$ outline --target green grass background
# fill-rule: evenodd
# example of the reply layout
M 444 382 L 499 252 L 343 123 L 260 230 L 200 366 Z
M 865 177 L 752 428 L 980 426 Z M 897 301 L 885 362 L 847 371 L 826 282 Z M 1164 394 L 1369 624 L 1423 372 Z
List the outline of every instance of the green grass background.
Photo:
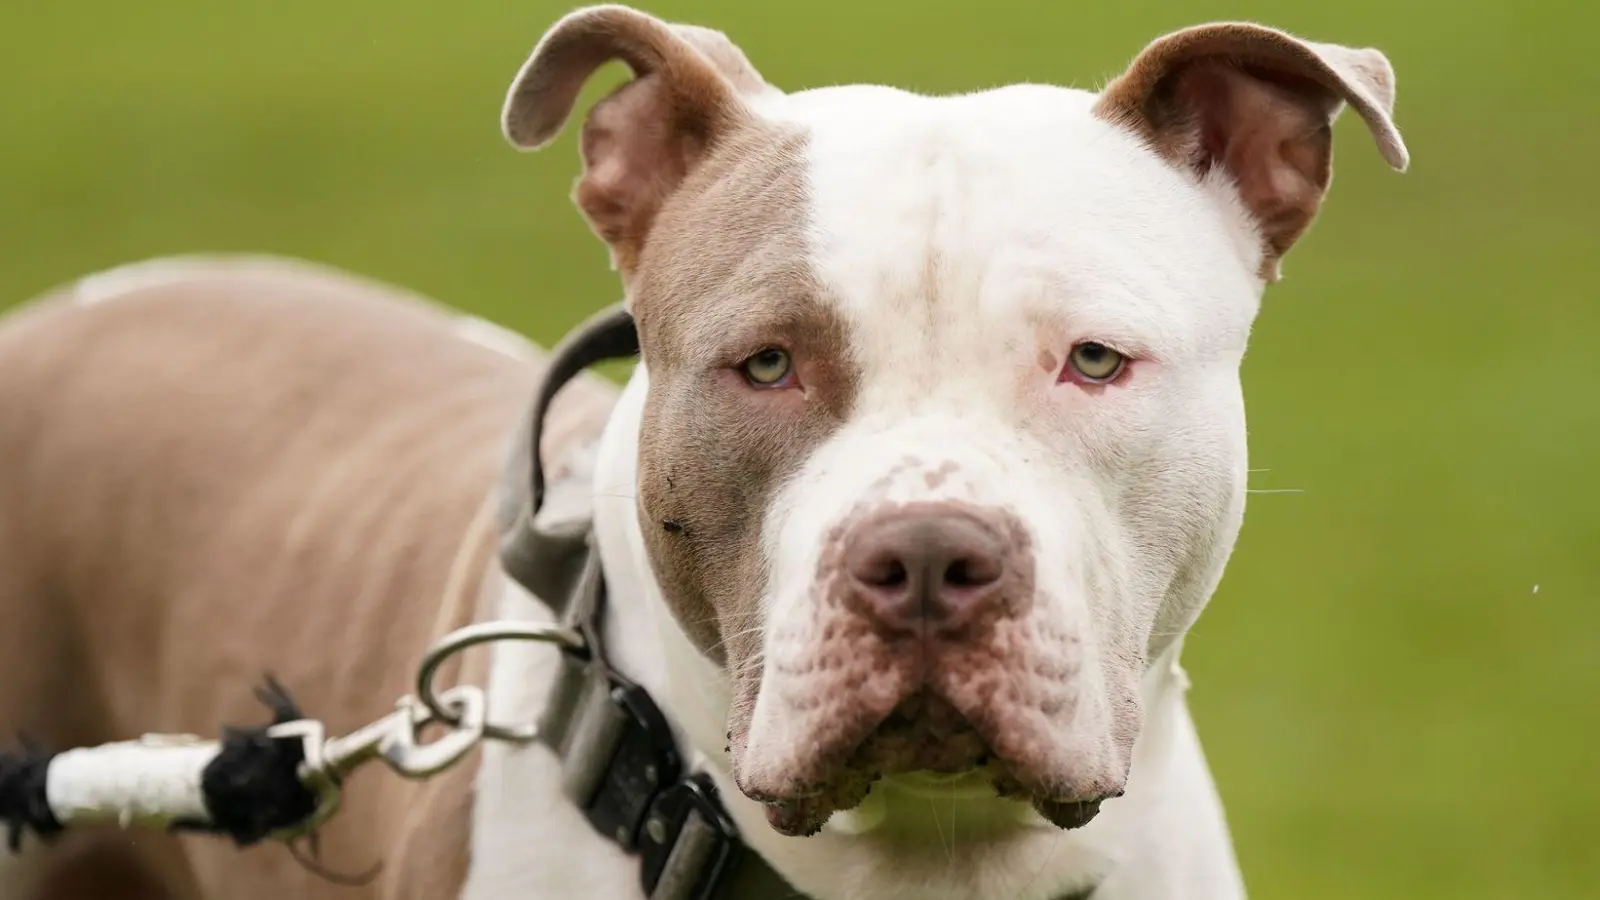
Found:
M 871 80 L 942 93 L 1029 79 L 1097 87 L 1157 33 L 1207 19 L 1254 18 L 1322 40 L 1381 46 L 1399 71 L 1398 120 L 1414 153 L 1409 175 L 1389 173 L 1352 115 L 1339 123 L 1336 184 L 1319 225 L 1288 260 L 1286 281 L 1270 290 L 1245 368 L 1256 488 L 1299 492 L 1255 495 L 1228 578 L 1189 642 L 1192 699 L 1256 898 L 1600 898 L 1600 677 L 1600 485 L 1594 469 L 1600 430 L 1600 303 L 1596 303 L 1598 83 L 1591 44 L 1600 15 L 1594 3 L 1213 2 L 1209 0 L 1103 3 L 660 0 L 653 12 L 726 29 L 776 84 L 788 88 Z M 577 163 L 571 132 L 545 155 L 520 156 L 501 141 L 496 120 L 504 88 L 542 30 L 569 7 L 543 0 L 275 0 L 11 2 L 0 19 L 0 296 L 9 304 L 85 272 L 150 255 L 197 251 L 266 251 L 310 257 L 407 285 L 547 341 L 618 293 L 604 255 L 565 200 Z

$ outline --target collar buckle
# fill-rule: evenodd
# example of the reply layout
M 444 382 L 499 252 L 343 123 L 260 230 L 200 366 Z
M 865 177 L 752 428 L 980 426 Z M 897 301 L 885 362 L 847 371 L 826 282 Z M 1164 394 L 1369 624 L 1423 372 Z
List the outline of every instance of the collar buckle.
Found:
M 627 853 L 636 851 L 647 814 L 661 791 L 679 780 L 682 766 L 667 721 L 645 690 L 612 676 L 589 692 L 593 700 L 577 731 L 583 746 L 574 746 L 566 759 L 567 787 L 594 828 L 618 843 Z
M 737 864 L 742 848 L 736 827 L 719 802 L 715 785 L 705 773 L 697 773 L 678 782 L 660 794 L 652 804 L 639 841 L 642 886 L 651 900 L 713 900 Z

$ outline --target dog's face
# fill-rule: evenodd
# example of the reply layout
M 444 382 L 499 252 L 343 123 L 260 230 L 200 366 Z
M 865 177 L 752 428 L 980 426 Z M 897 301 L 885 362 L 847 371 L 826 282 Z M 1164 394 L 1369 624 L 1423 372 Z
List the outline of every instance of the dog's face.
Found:
M 1403 168 L 1406 153 L 1390 120 L 1393 75 L 1381 53 L 1312 44 L 1253 25 L 1202 26 L 1154 42 L 1101 94 L 1030 85 L 937 99 L 874 86 L 779 93 L 724 36 L 615 6 L 574 12 L 548 32 L 511 89 L 506 134 L 522 148 L 544 145 L 562 126 L 584 81 L 605 61 L 623 59 L 636 77 L 596 106 L 585 123 L 576 202 L 611 250 L 640 328 L 649 385 L 640 444 L 638 514 L 657 579 L 685 632 L 726 669 L 735 696 L 728 738 L 736 780 L 784 833 L 809 834 L 887 775 L 935 789 L 986 781 L 1065 828 L 1082 824 L 1123 787 L 1141 720 L 1139 680 L 1151 658 L 1190 626 L 1218 580 L 1242 520 L 1246 475 L 1245 429 L 1238 369 L 1263 286 L 1314 216 L 1328 182 L 1332 118 L 1345 103 L 1361 113 L 1389 162 Z

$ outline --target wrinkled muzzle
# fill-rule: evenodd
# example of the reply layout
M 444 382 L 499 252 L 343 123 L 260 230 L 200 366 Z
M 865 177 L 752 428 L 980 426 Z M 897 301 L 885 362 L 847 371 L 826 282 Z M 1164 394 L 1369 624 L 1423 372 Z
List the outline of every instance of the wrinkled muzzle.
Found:
M 1086 597 L 1086 570 L 1096 564 L 1073 504 L 1060 502 L 1065 485 L 1028 465 L 1024 447 L 933 439 L 917 428 L 860 440 L 844 434 L 823 451 L 786 490 L 793 504 L 771 533 L 772 593 L 759 683 L 740 684 L 730 735 L 737 781 L 744 793 L 767 804 L 773 827 L 790 834 L 812 834 L 837 810 L 855 807 L 882 776 L 979 776 L 991 782 L 997 795 L 1029 800 L 1044 817 L 1062 827 L 1082 826 L 1094 816 L 1102 799 L 1121 792 L 1130 748 L 1114 739 L 1113 707 L 1138 701 L 1110 697 Z

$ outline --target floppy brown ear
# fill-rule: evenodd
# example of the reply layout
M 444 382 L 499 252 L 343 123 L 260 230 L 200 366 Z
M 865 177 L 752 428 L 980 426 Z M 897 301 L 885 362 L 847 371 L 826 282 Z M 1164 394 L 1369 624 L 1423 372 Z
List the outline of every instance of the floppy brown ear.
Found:
M 716 141 L 750 115 L 743 98 L 772 90 L 738 49 L 722 33 L 694 26 L 672 25 L 626 6 L 604 5 L 582 8 L 562 18 L 546 32 L 509 87 L 501 124 L 508 141 L 521 150 L 543 148 L 561 132 L 585 83 L 603 64 L 620 59 L 635 77 L 595 105 L 586 119 L 580 141 L 584 169 L 572 197 L 596 234 L 610 246 L 614 265 L 629 276 L 660 208 Z
M 1105 88 L 1097 102 L 1096 113 L 1139 134 L 1172 163 L 1203 176 L 1219 165 L 1230 175 L 1246 208 L 1255 218 L 1264 241 L 1263 278 L 1277 280 L 1281 258 L 1312 223 L 1331 180 L 1332 123 L 1346 103 L 1362 117 L 1388 164 L 1402 172 L 1408 164 L 1408 152 L 1392 120 L 1396 82 L 1390 63 L 1381 52 L 1306 41 L 1277 30 L 1249 23 L 1218 23 L 1189 28 L 1157 39 L 1135 58 L 1129 69 Z

